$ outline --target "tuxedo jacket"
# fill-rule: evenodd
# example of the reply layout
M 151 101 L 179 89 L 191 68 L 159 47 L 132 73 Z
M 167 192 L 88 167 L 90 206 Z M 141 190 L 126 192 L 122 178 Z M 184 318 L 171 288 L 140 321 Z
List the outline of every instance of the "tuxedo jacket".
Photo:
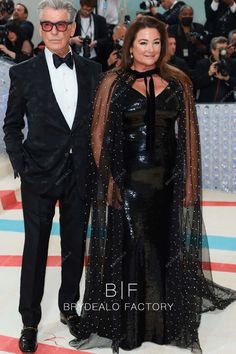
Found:
M 52 87 L 48 68 L 44 52 L 37 56 L 20 64 L 11 67 L 9 72 L 11 80 L 7 109 L 3 127 L 5 138 L 6 149 L 15 172 L 36 191 L 43 192 L 61 178 L 71 149 L 79 190 L 81 197 L 85 197 L 85 188 L 89 165 L 88 157 L 89 153 L 90 125 L 93 96 L 101 69 L 99 64 L 89 61 L 74 54 L 74 59 L 78 85 L 78 98 L 76 111 L 72 129 L 68 125 L 55 98 Z M 25 125 L 24 117 L 25 115 L 28 128 L 28 133 L 25 141 L 22 131 Z

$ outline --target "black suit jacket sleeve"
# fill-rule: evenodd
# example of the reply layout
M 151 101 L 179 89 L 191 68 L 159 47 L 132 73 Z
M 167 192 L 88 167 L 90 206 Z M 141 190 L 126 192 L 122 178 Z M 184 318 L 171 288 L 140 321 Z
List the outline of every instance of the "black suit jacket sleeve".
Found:
M 94 15 L 94 24 L 95 30 L 94 39 L 97 40 L 97 46 L 98 48 L 103 47 L 107 44 L 108 38 L 108 34 L 106 21 L 104 17 L 98 15 Z
M 23 91 L 22 82 L 23 78 L 18 75 L 16 67 L 11 67 L 9 73 L 11 81 L 11 87 L 10 85 L 9 95 L 6 114 L 3 127 L 3 130 L 5 134 L 4 140 L 6 145 L 6 150 L 8 154 L 15 173 L 15 175 L 22 172 L 24 167 L 24 163 L 23 148 L 22 142 L 24 137 L 22 130 L 25 125 L 24 119 L 24 115 L 26 111 L 26 106 L 24 98 L 22 96 Z
M 214 78 L 209 76 L 208 73 L 210 65 L 210 63 L 207 59 L 203 59 L 198 62 L 196 66 L 195 72 L 193 76 L 194 85 L 196 89 L 200 89 L 211 85 L 211 84 L 214 79 Z

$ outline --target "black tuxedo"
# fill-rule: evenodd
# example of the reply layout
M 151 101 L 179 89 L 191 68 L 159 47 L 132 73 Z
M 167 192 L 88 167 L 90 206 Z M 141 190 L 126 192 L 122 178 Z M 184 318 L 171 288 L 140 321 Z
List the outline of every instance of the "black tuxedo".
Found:
M 40 193 L 46 190 L 61 177 L 71 147 L 73 151 L 73 160 L 78 181 L 80 196 L 84 198 L 85 192 L 84 187 L 88 172 L 88 162 L 89 120 L 91 116 L 92 98 L 100 69 L 99 65 L 78 56 L 74 54 L 76 68 L 78 81 L 78 100 L 76 113 L 72 129 L 70 129 L 59 107 L 52 89 L 49 73 L 44 53 L 39 56 L 19 65 L 11 67 L 10 71 L 11 85 L 9 98 L 4 127 L 6 148 L 10 158 L 15 173 L 19 173 L 24 181 L 32 185 L 35 191 L 40 191 Z M 23 136 L 21 130 L 24 126 L 23 114 L 26 114 L 29 128 L 27 137 L 22 145 Z
M 92 16 L 94 24 L 94 40 L 97 40 L 97 45 L 95 48 L 96 53 L 97 57 L 96 60 L 104 66 L 106 63 L 106 57 L 105 59 L 106 53 L 106 49 L 109 41 L 106 20 L 105 18 L 99 15 L 95 14 L 92 13 L 91 17 Z M 77 15 L 75 20 L 77 25 L 76 30 L 74 36 L 81 36 L 81 22 L 80 11 L 78 11 Z
M 15 172 L 20 174 L 22 183 L 21 188 L 25 230 L 25 241 L 21 277 L 20 304 L 19 309 L 25 326 L 37 326 L 41 317 L 41 309 L 40 305 L 43 294 L 48 245 L 56 203 L 59 199 L 62 266 L 62 280 L 58 299 L 60 311 L 68 315 L 76 313 L 73 305 L 79 300 L 79 283 L 82 275 L 85 241 L 89 211 L 89 202 L 86 185 L 89 171 L 89 130 L 91 115 L 92 101 L 100 70 L 100 65 L 82 58 L 75 54 L 74 59 L 76 70 L 78 86 L 78 98 L 76 111 L 72 129 L 70 129 L 60 109 L 53 91 L 44 51 L 38 56 L 18 65 L 14 66 L 10 69 L 11 84 L 7 109 L 4 126 L 6 148 Z M 24 126 L 24 114 L 27 119 L 28 135 L 22 144 L 23 135 L 21 130 Z

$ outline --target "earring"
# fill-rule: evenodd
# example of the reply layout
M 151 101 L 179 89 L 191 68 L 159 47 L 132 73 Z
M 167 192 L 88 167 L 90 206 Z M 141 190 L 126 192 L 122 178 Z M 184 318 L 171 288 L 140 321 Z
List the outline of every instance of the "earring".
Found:
M 133 58 L 133 53 L 130 53 L 130 56 L 132 60 Z

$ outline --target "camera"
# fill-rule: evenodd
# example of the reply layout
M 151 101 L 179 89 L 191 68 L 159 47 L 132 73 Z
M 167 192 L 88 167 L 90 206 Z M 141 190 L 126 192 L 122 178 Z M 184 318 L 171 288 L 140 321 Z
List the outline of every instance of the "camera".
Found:
M 116 52 L 117 58 L 121 59 L 119 58 L 121 58 L 121 54 L 122 48 L 124 42 L 123 39 L 118 39 L 114 41 L 114 45 L 113 48 Z
M 88 36 L 84 37 L 86 38 L 82 38 L 83 40 L 83 46 L 82 44 L 83 50 L 83 57 L 88 58 L 90 58 L 90 50 L 91 38 Z
M 146 10 L 151 8 L 152 7 L 159 7 L 161 4 L 161 0 L 149 0 L 145 1 L 144 0 L 141 4 L 140 2 L 140 7 L 142 10 Z
M 197 32 L 190 32 L 189 35 L 190 38 L 195 37 L 197 40 L 202 41 L 204 39 L 204 35 Z
M 219 48 L 219 60 L 216 65 L 217 69 L 218 72 L 223 76 L 227 76 L 229 75 L 228 66 L 228 61 L 227 50 L 225 48 L 221 48 L 220 50 Z

